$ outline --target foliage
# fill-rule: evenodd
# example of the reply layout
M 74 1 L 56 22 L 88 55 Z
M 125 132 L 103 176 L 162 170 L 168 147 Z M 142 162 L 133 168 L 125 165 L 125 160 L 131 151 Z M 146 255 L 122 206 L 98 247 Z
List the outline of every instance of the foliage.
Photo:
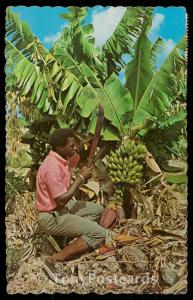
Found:
M 154 43 L 151 47 L 151 62 L 150 62 L 152 67 L 154 70 L 155 71 L 156 71 L 156 67 L 155 66 L 157 62 L 157 57 L 160 52 L 162 52 L 162 51 L 164 48 L 164 43 L 163 39 L 159 37 Z
M 12 171 L 8 169 L 6 173 L 6 201 L 10 200 L 14 200 L 16 195 L 18 195 L 18 193 L 22 193 L 26 191 L 27 189 L 27 185 L 26 185 L 23 177 L 22 176 L 18 176 L 18 175 L 13 169 Z
M 118 73 L 122 68 L 124 69 L 126 65 L 122 58 L 122 54 L 129 54 L 132 58 L 134 55 L 134 51 L 133 47 L 136 40 L 140 35 L 143 29 L 144 24 L 147 20 L 150 25 L 152 18 L 152 8 L 147 8 L 145 9 L 141 7 L 128 7 L 123 16 L 120 22 L 116 28 L 112 35 L 106 42 L 103 46 L 102 49 L 107 59 L 108 76 L 113 72 Z
M 8 8 L 6 16 L 6 40 L 7 76 L 7 81 L 10 81 L 9 76 L 13 77 L 17 82 L 18 93 L 22 99 L 22 106 L 27 108 L 26 117 L 35 123 L 35 113 L 44 116 L 52 116 L 59 127 L 73 127 L 80 133 L 93 134 L 96 126 L 97 107 L 99 103 L 103 104 L 105 115 L 104 129 L 101 134 L 102 140 L 113 140 L 118 141 L 125 135 L 135 136 L 137 134 L 144 138 L 148 131 L 158 128 L 166 128 L 179 122 L 177 113 L 167 116 L 176 104 L 177 99 L 184 103 L 186 96 L 185 76 L 186 68 L 186 60 L 184 54 L 186 42 L 184 36 L 170 53 L 159 69 L 155 68 L 157 56 L 163 47 L 163 40 L 159 37 L 155 43 L 151 44 L 147 36 L 148 32 L 151 27 L 153 8 L 127 7 L 123 17 L 112 35 L 101 48 L 94 45 L 93 28 L 91 24 L 84 24 L 88 9 L 84 7 L 69 7 L 69 12 L 60 16 L 69 22 L 68 26 L 63 29 L 61 38 L 56 42 L 51 50 L 47 51 L 33 34 L 27 24 L 19 19 L 17 15 Z M 126 83 L 123 87 L 117 75 L 120 70 L 125 71 L 126 77 Z M 125 53 L 130 55 L 132 59 L 126 66 L 121 57 Z
M 166 177 L 166 181 L 170 183 L 177 184 L 187 183 L 187 175 L 183 174 L 178 174 L 180 175 L 167 175 Z
M 136 46 L 136 57 L 128 64 L 126 72 L 127 78 L 126 82 L 126 86 L 130 89 L 132 89 L 132 95 L 134 98 L 134 104 L 133 117 L 131 125 L 141 125 L 145 121 L 157 118 L 158 119 L 166 113 L 172 107 L 172 103 L 175 99 L 173 95 L 173 91 L 176 79 L 175 73 L 177 64 L 179 68 L 184 68 L 182 61 L 177 57 L 180 57 L 179 51 L 183 45 L 184 48 L 186 46 L 183 38 L 172 51 L 156 73 L 154 75 L 151 71 L 150 64 L 150 49 L 148 46 L 148 41 L 144 34 L 139 40 Z
M 12 91 L 7 92 L 6 99 L 7 110 L 6 121 L 6 185 L 5 189 L 6 193 L 6 201 L 13 200 L 18 193 L 22 193 L 27 190 L 27 185 L 25 181 L 26 169 L 24 168 L 26 163 L 29 163 L 29 166 L 32 162 L 31 157 L 27 154 L 26 150 L 26 146 L 21 147 L 20 140 L 20 136 L 22 132 L 26 122 L 22 119 L 18 118 L 17 113 L 17 109 L 16 100 L 18 96 L 18 93 L 12 90 Z
M 128 135 L 138 144 L 141 138 L 158 162 L 165 161 L 172 156 L 185 158 L 187 145 L 186 136 L 186 78 L 185 39 L 179 42 L 159 69 L 156 68 L 157 55 L 163 47 L 163 42 L 160 38 L 152 45 L 147 36 L 152 20 L 152 8 L 136 7 L 127 7 L 125 14 L 112 35 L 101 48 L 94 47 L 93 29 L 92 24 L 84 24 L 87 11 L 86 7 L 69 7 L 69 13 L 60 15 L 70 23 L 63 29 L 62 36 L 48 52 L 31 32 L 27 23 L 20 21 L 18 15 L 7 9 L 6 20 L 6 81 L 7 119 L 6 186 L 7 200 L 15 200 L 15 205 L 10 206 L 14 212 L 6 217 L 7 228 L 6 232 L 8 244 L 7 261 L 9 281 L 8 290 L 13 293 L 18 292 L 43 292 L 42 288 L 54 292 L 64 292 L 72 287 L 62 287 L 52 283 L 44 275 L 45 283 L 43 287 L 39 277 L 43 262 L 37 256 L 46 242 L 41 233 L 35 235 L 37 227 L 33 193 L 24 193 L 26 189 L 26 173 L 30 165 L 37 167 L 49 150 L 48 137 L 54 128 L 74 127 L 80 134 L 90 135 L 94 133 L 96 127 L 97 105 L 102 102 L 105 114 L 105 122 L 101 137 L 104 141 L 120 141 L 124 135 Z M 76 264 L 86 259 L 88 270 L 84 268 L 80 270 L 83 276 L 92 270 L 98 274 L 107 270 L 111 272 L 113 267 L 123 276 L 140 274 L 146 270 L 141 267 L 145 264 L 149 273 L 156 276 L 156 282 L 138 284 L 122 292 L 135 293 L 184 293 L 186 289 L 186 195 L 176 191 L 161 182 L 152 186 L 152 180 L 146 182 L 145 177 L 139 186 L 128 187 L 124 192 L 124 203 L 133 205 L 132 218 L 115 231 L 128 234 L 128 239 L 135 235 L 133 255 L 129 254 L 132 246 L 126 246 L 121 256 L 121 249 L 109 260 L 110 264 L 99 262 L 99 267 L 96 263 L 96 253 L 81 257 Z M 176 175 L 167 174 L 166 179 L 169 183 L 179 183 L 186 182 L 187 178 L 184 174 Z M 118 77 L 120 71 L 126 72 L 126 83 L 124 87 Z M 65 275 L 70 276 L 74 268 L 73 262 L 65 267 Z M 129 54 L 132 60 L 126 65 L 122 58 L 122 54 Z M 107 286 L 94 286 L 96 292 L 107 292 Z M 84 292 L 81 284 L 74 286 L 76 292 Z M 98 163 L 100 175 L 105 173 Z M 128 262 L 119 266 L 119 260 Z M 154 166 L 161 172 L 152 157 Z M 116 197 L 122 193 L 117 189 Z M 125 168 L 126 160 L 121 163 Z M 116 168 L 121 164 L 117 161 Z M 18 119 L 18 113 L 23 115 Z M 119 176 L 126 175 L 119 172 Z M 82 191 L 86 189 L 85 184 Z M 14 276 L 19 268 L 19 272 Z

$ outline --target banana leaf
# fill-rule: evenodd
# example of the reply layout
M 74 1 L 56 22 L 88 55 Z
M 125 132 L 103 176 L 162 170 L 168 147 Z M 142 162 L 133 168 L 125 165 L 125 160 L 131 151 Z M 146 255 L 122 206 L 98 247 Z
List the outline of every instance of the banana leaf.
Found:
M 166 181 L 169 183 L 175 184 L 179 184 L 186 183 L 188 179 L 187 176 L 188 175 L 182 174 L 178 175 L 180 174 L 176 175 L 166 175 Z
M 158 54 L 159 54 L 163 51 L 164 47 L 164 41 L 163 39 L 159 37 L 154 43 L 151 48 L 151 58 L 150 56 L 151 62 L 151 66 L 155 71 L 155 66 L 157 62 L 158 58 Z
M 133 59 L 130 63 L 128 63 L 126 71 L 126 87 L 128 88 L 131 93 L 134 103 L 134 109 L 133 114 L 135 114 L 135 112 L 138 106 L 139 102 L 147 87 L 153 76 L 153 74 L 150 62 L 151 49 L 151 45 L 144 31 L 137 41 L 135 48 L 136 48 L 135 55 Z
M 89 67 L 83 62 L 80 66 L 83 74 L 88 82 L 94 98 L 91 99 L 94 101 L 101 102 L 104 108 L 104 112 L 105 118 L 111 121 L 112 125 L 118 128 L 119 132 L 125 132 L 123 124 L 127 122 L 126 117 L 126 113 L 133 109 L 133 104 L 131 96 L 127 89 L 122 86 L 118 78 L 114 73 L 105 81 L 104 86 L 102 84 Z
M 20 51 L 22 51 L 22 54 L 26 57 L 31 61 L 33 61 L 32 56 L 32 54 L 38 51 L 41 55 L 43 57 L 45 57 L 47 53 L 47 50 L 41 45 L 37 39 L 33 34 L 30 29 L 29 25 L 25 22 L 23 21 L 21 22 L 17 13 L 12 12 L 11 8 L 9 6 L 6 10 L 6 38 Z
M 133 115 L 132 126 L 137 125 L 143 124 L 145 120 L 151 119 L 152 117 L 156 117 L 159 119 L 160 115 L 168 110 L 174 98 L 173 95 L 173 89 L 175 82 L 175 76 L 170 76 L 175 73 L 175 67 L 177 62 L 180 55 L 178 49 L 185 49 L 185 39 L 183 38 L 170 53 L 158 71 L 154 75 L 147 86 L 137 106 L 134 104 L 136 108 Z
M 81 73 L 81 72 L 80 68 L 79 68 L 77 63 L 70 54 L 66 51 L 65 46 L 63 42 L 63 40 L 56 45 L 58 46 L 53 49 L 53 54 L 54 56 L 57 60 L 63 67 L 71 72 L 77 77 L 79 77 Z
M 143 27 L 144 20 L 148 13 L 148 15 L 152 13 L 152 8 L 134 7 L 127 7 L 125 12 L 121 20 L 117 26 L 115 30 L 111 36 L 102 47 L 103 51 L 104 51 L 111 54 L 114 59 L 119 63 L 119 60 L 124 53 L 131 54 L 129 55 L 133 56 L 133 46 L 136 40 L 140 35 Z
M 125 130 L 123 124 L 127 123 L 128 119 L 128 112 L 132 111 L 133 107 L 133 103 L 132 98 L 128 90 L 122 86 L 117 76 L 113 74 L 105 81 L 104 86 L 92 70 L 83 62 L 79 65 L 65 49 L 57 47 L 54 51 L 54 55 L 62 65 L 75 74 L 78 74 L 79 82 L 86 84 L 83 88 L 80 94 L 76 99 L 76 101 L 82 110 L 81 111 L 81 115 L 84 117 L 89 117 L 96 108 L 97 104 L 101 102 L 104 107 L 105 117 L 107 119 L 116 127 L 122 132 L 126 131 Z M 64 82 L 68 80 L 66 76 Z M 62 84 L 62 90 L 63 88 L 63 82 Z

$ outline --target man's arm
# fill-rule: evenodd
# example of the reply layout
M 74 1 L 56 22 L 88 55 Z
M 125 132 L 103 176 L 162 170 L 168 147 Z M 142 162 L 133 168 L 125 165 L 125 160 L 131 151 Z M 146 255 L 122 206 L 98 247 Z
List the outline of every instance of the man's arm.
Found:
M 77 177 L 67 192 L 59 196 L 54 199 L 55 200 L 58 207 L 63 208 L 74 195 L 76 191 L 84 181 L 83 178 L 86 179 L 90 177 L 91 173 L 91 168 L 83 167 L 80 171 L 80 176 L 77 176 Z
M 57 205 L 61 208 L 65 206 L 68 202 L 74 195 L 76 191 L 80 186 L 83 182 L 82 178 L 78 176 L 70 187 L 68 191 L 62 195 L 55 198 L 54 200 L 55 200 Z

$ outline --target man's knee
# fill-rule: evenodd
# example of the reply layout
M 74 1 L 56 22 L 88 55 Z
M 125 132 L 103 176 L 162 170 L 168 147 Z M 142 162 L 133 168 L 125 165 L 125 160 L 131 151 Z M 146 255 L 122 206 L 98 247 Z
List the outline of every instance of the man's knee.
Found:
M 101 205 L 97 203 L 92 203 L 93 205 L 93 213 L 97 215 L 98 216 L 102 214 L 104 210 L 104 207 Z
M 95 249 L 97 247 L 103 242 L 105 241 L 107 234 L 107 230 L 95 223 L 91 226 L 90 227 L 89 233 L 85 234 L 84 237 L 84 238 L 88 244 L 90 246 Z

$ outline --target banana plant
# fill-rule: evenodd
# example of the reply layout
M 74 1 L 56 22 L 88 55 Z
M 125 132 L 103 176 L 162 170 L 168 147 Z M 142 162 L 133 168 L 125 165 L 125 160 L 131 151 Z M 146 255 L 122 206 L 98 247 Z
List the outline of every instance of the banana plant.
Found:
M 102 47 L 102 50 L 106 58 L 109 70 L 108 75 L 109 75 L 113 72 L 117 72 L 121 70 L 121 69 L 125 69 L 126 65 L 122 57 L 123 54 L 129 54 L 132 58 L 134 55 L 134 45 L 136 41 L 139 37 L 144 29 L 144 25 L 147 21 L 149 23 L 145 25 L 150 26 L 152 21 L 153 11 L 151 7 L 146 8 L 142 7 L 127 7 L 127 8 L 121 20 L 115 30 L 111 36 Z
M 155 70 L 156 72 L 156 65 L 158 57 L 158 53 L 159 54 L 163 51 L 164 47 L 164 43 L 163 39 L 159 37 L 152 45 L 151 48 L 151 55 L 150 60 L 151 66 L 154 72 Z
M 127 65 L 126 74 L 126 86 L 131 93 L 134 104 L 132 119 L 130 126 L 131 131 L 133 127 L 138 127 L 138 128 L 150 120 L 154 121 L 156 119 L 162 120 L 163 116 L 169 111 L 175 98 L 174 95 L 174 90 L 177 78 L 177 70 L 181 69 L 185 67 L 183 57 L 181 53 L 185 51 L 186 47 L 186 40 L 184 36 L 171 52 L 157 71 L 153 72 L 151 65 L 151 47 L 145 31 L 137 41 L 135 55 L 132 61 Z
M 77 63 L 86 62 L 96 74 L 100 74 L 102 78 L 106 77 L 105 65 L 102 60 L 101 52 L 97 50 L 94 46 L 95 40 L 93 36 L 94 29 L 92 24 L 88 24 L 84 25 L 85 19 L 87 15 L 88 11 L 88 7 L 69 7 L 69 12 L 60 14 L 60 17 L 68 21 L 69 22 L 68 26 L 63 30 L 61 39 L 55 43 L 54 47 L 53 47 L 52 51 L 58 47 L 63 48 L 69 53 Z M 76 77 L 77 75 L 75 72 L 74 74 Z
M 23 94 L 30 93 L 30 102 L 45 112 L 60 114 L 65 114 L 70 101 L 80 106 L 77 108 L 82 118 L 88 118 L 91 114 L 95 112 L 96 108 L 99 103 L 103 103 L 106 118 L 112 125 L 106 127 L 104 132 L 108 135 L 113 131 L 112 124 L 115 127 L 114 130 L 118 136 L 119 133 L 124 131 L 123 123 L 127 121 L 125 115 L 132 110 L 132 101 L 129 93 L 121 84 L 117 76 L 113 74 L 106 80 L 104 86 L 102 84 L 92 71 L 85 63 L 77 64 L 69 54 L 68 57 L 80 73 L 83 84 L 80 83 L 74 75 L 70 71 L 65 69 L 54 57 L 48 54 L 45 60 L 48 66 L 44 72 L 40 71 L 37 66 L 32 63 L 7 40 L 7 44 L 13 53 L 15 50 L 15 55 L 20 56 L 20 60 L 15 69 L 15 73 L 18 79 L 18 82 Z M 54 84 L 57 89 L 56 79 L 60 80 L 60 86 L 59 90 L 58 101 L 53 101 L 56 97 L 53 88 Z M 92 117 L 90 127 L 92 133 L 94 129 L 93 125 L 96 119 Z M 56 52 L 56 56 L 60 54 L 60 51 Z M 116 132 L 116 127 L 119 130 Z
M 21 46 L 14 42 L 13 37 L 6 38 L 7 47 L 6 52 L 7 57 L 17 57 L 17 62 L 14 71 L 18 81 L 18 86 L 21 90 L 21 94 L 30 96 L 30 102 L 46 113 L 61 114 L 68 115 L 68 109 L 81 113 L 79 117 L 88 118 L 92 115 L 89 122 L 90 133 L 94 130 L 93 126 L 95 122 L 96 116 L 94 115 L 97 104 L 101 101 L 104 106 L 106 121 L 106 126 L 103 133 L 104 139 L 118 139 L 120 133 L 124 132 L 124 127 L 122 123 L 126 117 L 127 113 L 132 110 L 132 104 L 129 93 L 121 84 L 118 78 L 115 74 L 105 80 L 104 84 L 97 78 L 92 70 L 87 66 L 85 62 L 79 63 L 64 49 L 58 47 L 52 51 L 54 55 L 46 51 L 32 35 L 28 33 L 30 37 L 30 44 L 24 45 Z M 15 14 L 8 11 L 8 26 L 12 26 L 12 32 L 15 27 L 15 32 L 23 32 L 22 28 L 26 24 L 15 22 Z M 30 50 L 31 45 L 35 46 L 36 52 L 30 51 L 27 56 L 23 53 L 24 46 Z M 72 69 L 79 73 L 79 76 L 75 76 Z M 86 101 L 83 106 L 82 99 L 86 96 Z M 35 57 L 39 58 L 36 61 L 31 59 Z M 119 107 L 124 107 L 119 111 Z M 114 92 L 112 95 L 112 89 Z
M 103 104 L 105 115 L 105 126 L 102 134 L 104 140 L 119 140 L 121 136 L 128 134 L 128 131 L 143 127 L 146 121 L 162 117 L 172 104 L 174 84 L 178 68 L 182 68 L 183 57 L 179 52 L 185 49 L 185 38 L 180 42 L 170 54 L 159 70 L 154 70 L 156 54 L 162 44 L 160 39 L 152 46 L 146 35 L 151 25 L 152 15 L 152 9 L 146 8 L 134 8 L 128 7 L 121 21 L 113 34 L 101 50 L 94 48 L 92 36 L 92 26 L 84 25 L 83 22 L 87 12 L 87 8 L 80 8 L 70 7 L 70 12 L 61 16 L 70 21 L 69 28 L 64 29 L 62 38 L 58 41 L 50 51 L 46 50 L 32 33 L 25 22 L 20 22 L 16 14 L 9 9 L 7 11 L 6 54 L 7 66 L 11 67 L 12 73 L 17 77 L 17 84 L 21 94 L 30 99 L 30 105 L 36 107 L 44 114 L 50 114 L 58 117 L 62 116 L 67 124 L 76 128 L 81 132 L 87 129 L 87 133 L 93 133 L 96 125 L 96 108 L 99 103 Z M 107 64 L 113 59 L 115 64 L 121 64 L 121 55 L 128 52 L 133 58 L 126 68 L 126 83 L 124 88 L 116 74 L 116 66 L 113 72 L 108 72 Z M 102 56 L 107 67 L 101 67 Z M 122 62 L 122 68 L 126 67 Z M 104 60 L 104 53 L 107 59 Z

